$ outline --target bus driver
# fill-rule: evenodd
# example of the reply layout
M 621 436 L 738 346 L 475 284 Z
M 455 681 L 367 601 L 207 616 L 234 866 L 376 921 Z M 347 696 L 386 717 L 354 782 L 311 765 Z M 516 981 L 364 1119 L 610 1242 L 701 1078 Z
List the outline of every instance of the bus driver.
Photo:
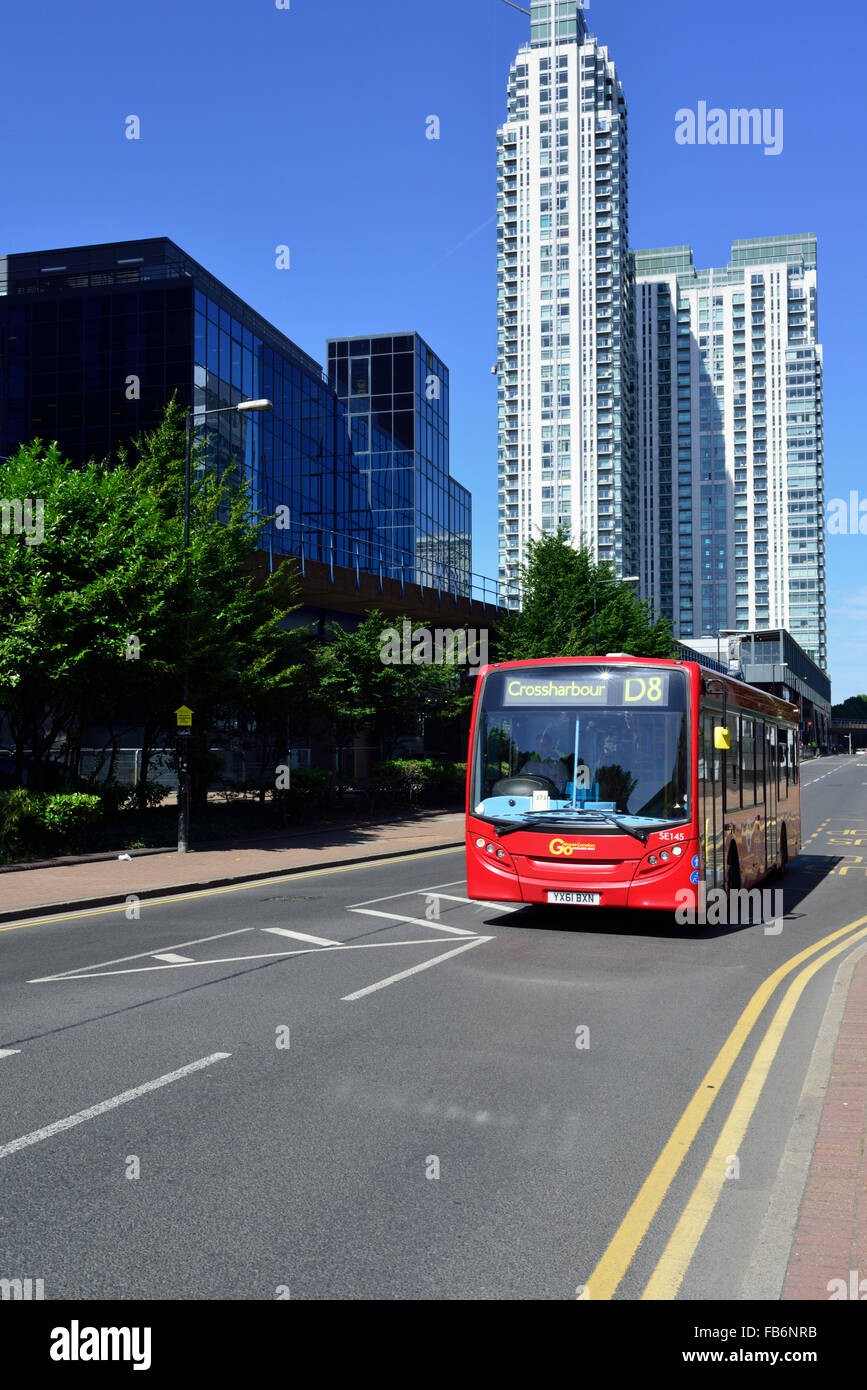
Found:
M 560 793 L 565 793 L 567 781 L 567 770 L 560 757 L 554 754 L 552 734 L 550 728 L 546 728 L 536 737 L 536 753 L 528 759 L 520 770 L 520 774 L 544 776 L 552 782 Z

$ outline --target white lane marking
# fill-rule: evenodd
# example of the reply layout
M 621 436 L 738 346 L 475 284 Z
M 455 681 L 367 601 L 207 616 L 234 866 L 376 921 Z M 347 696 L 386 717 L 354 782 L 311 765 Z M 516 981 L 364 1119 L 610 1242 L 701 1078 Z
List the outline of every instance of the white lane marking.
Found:
M 182 964 L 193 963 L 191 958 L 168 952 L 164 953 L 155 953 L 153 958 L 172 964 Z
M 328 939 L 293 931 L 284 928 L 274 927 L 261 929 L 262 931 L 271 933 L 322 946 L 336 946 L 342 943 Z
M 526 904 L 510 904 L 498 903 L 486 900 L 472 900 L 468 898 L 427 890 L 431 895 L 450 901 L 464 903 L 473 906 L 483 906 L 506 912 L 518 911 Z
M 64 978 L 75 979 L 78 971 L 89 971 L 98 970 L 110 965 L 123 964 L 129 961 L 152 957 L 157 953 L 151 951 L 143 951 L 127 957 L 113 959 L 108 961 L 77 967 L 73 970 L 49 977 L 42 977 L 47 980 L 56 980 Z M 167 952 L 209 942 L 252 931 L 255 928 L 249 927 L 181 943 L 177 943 L 177 947 L 165 948 Z M 43 980 L 36 980 L 29 983 L 43 982 Z
M 0 1058 L 18 1054 L 20 1053 L 21 1049 L 14 1048 L 10 1049 L 0 1049 Z
M 497 939 L 489 936 L 483 936 L 467 942 L 445 953 L 411 968 L 382 980 L 344 997 L 342 1002 L 351 1002 L 398 982 L 477 946 Z
M 437 944 L 435 937 L 420 940 L 343 944 L 332 947 L 310 947 L 297 950 L 255 954 L 232 958 L 217 958 L 209 960 L 189 962 L 193 966 L 215 966 L 261 960 L 280 959 L 309 954 L 327 954 L 353 950 L 384 948 L 403 946 L 431 946 Z M 52 976 L 29 980 L 26 983 L 68 982 L 83 979 L 103 979 L 111 976 L 189 968 L 188 966 L 163 964 L 132 968 L 125 970 L 103 971 L 91 974 L 78 974 L 72 977 L 64 976 Z
M 410 896 L 416 894 L 422 895 L 435 892 L 439 889 L 463 884 L 466 880 L 462 879 L 428 888 L 405 890 L 401 892 L 372 899 L 349 905 L 349 909 L 370 906 L 379 902 L 390 901 L 403 896 Z
M 356 914 L 391 920 L 401 923 L 418 925 L 453 934 L 466 937 L 475 937 L 478 933 L 464 929 L 446 925 L 438 922 L 405 915 L 386 912 L 365 908 L 353 908 L 349 910 Z
M 139 1098 L 144 1095 L 209 1066 L 220 1060 L 229 1058 L 232 1054 L 225 1052 L 217 1052 L 175 1071 L 143 1084 L 51 1124 L 43 1128 L 25 1135 L 0 1147 L 0 1158 L 6 1157 L 25 1148 Z

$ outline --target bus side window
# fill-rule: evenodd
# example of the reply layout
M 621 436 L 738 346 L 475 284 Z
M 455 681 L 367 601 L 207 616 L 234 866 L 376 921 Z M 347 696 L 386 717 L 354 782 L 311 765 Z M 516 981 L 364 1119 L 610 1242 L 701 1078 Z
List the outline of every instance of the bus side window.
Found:
M 756 761 L 755 804 L 759 806 L 764 805 L 767 797 L 766 786 L 766 780 L 768 775 L 767 762 L 767 726 L 764 720 L 756 719 L 756 740 L 755 747 Z
M 755 727 L 752 719 L 743 719 L 742 726 L 742 803 L 743 808 L 752 807 L 755 803 Z
M 727 806 L 732 809 L 736 809 L 742 806 L 741 765 L 741 742 L 740 729 L 741 721 L 739 716 L 732 716 L 728 721 L 731 737 L 731 748 L 727 755 L 728 771 Z

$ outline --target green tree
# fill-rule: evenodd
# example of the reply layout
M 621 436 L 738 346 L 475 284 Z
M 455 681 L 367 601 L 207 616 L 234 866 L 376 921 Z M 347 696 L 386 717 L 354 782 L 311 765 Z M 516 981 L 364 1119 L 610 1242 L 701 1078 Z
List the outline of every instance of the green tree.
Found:
M 329 640 L 316 649 L 316 708 L 334 735 L 339 753 L 352 744 L 357 735 L 368 730 L 386 760 L 391 757 L 402 736 L 414 733 L 419 716 L 451 717 L 466 708 L 472 697 L 462 688 L 461 670 L 454 662 L 407 664 L 383 661 L 385 631 L 402 629 L 404 619 L 390 620 L 374 610 L 353 631 L 333 623 L 329 628 Z
M 843 702 L 832 707 L 832 717 L 836 719 L 845 719 L 857 721 L 862 720 L 867 721 L 867 695 L 856 695 L 849 698 Z
M 189 669 L 188 699 L 195 716 L 190 754 L 193 805 L 202 805 L 215 768 L 210 745 L 224 745 L 234 738 L 255 736 L 266 761 L 287 755 L 290 711 L 303 707 L 309 694 L 309 663 L 305 665 L 307 634 L 287 624 L 298 605 L 294 565 L 286 563 L 269 573 L 261 555 L 261 538 L 268 519 L 256 514 L 250 486 L 234 467 L 218 478 L 204 467 L 198 449 L 193 458 L 189 559 L 185 559 L 183 539 L 185 451 L 184 415 L 173 399 L 157 429 L 136 442 L 137 462 L 121 457 L 158 510 L 173 559 L 173 584 L 142 642 L 140 667 L 148 697 L 142 764 L 158 740 L 174 733 L 173 711 L 181 702 L 184 667 Z
M 36 441 L 0 465 L 0 497 L 39 500 L 45 511 L 41 543 L 28 545 L 26 535 L 0 535 L 0 705 L 10 721 L 19 781 L 27 748 L 35 761 L 37 784 L 52 745 L 65 736 L 71 768 L 85 726 L 133 712 L 144 727 L 142 798 L 152 748 L 174 736 L 174 709 L 181 703 L 183 669 L 188 663 L 190 704 L 197 711 L 191 761 L 205 772 L 207 748 L 232 730 L 269 719 L 285 724 L 290 705 L 304 701 L 305 677 L 300 658 L 303 638 L 286 623 L 296 604 L 293 571 L 286 565 L 270 576 L 255 564 L 264 521 L 255 516 L 248 485 L 232 472 L 219 479 L 197 469 L 192 490 L 189 564 L 183 545 L 184 416 L 173 401 L 157 429 L 136 442 L 137 459 L 124 455 L 117 467 L 95 462 L 71 469 L 55 447 Z M 193 783 L 196 800 L 204 796 L 204 775 Z
M 71 470 L 54 444 L 46 447 L 37 439 L 0 465 L 0 496 L 38 501 L 43 515 L 43 534 L 38 543 L 28 544 L 26 535 L 0 536 L 0 707 L 6 712 L 15 747 L 16 771 L 21 778 L 25 749 L 30 749 L 37 784 L 51 747 L 64 738 L 71 761 L 85 720 L 109 718 L 115 703 L 130 691 L 131 679 L 124 657 L 127 636 L 139 630 L 166 561 L 164 545 L 159 544 L 159 515 L 149 496 L 139 497 L 130 474 L 94 463 Z
M 596 567 L 588 550 L 574 549 L 569 542 L 568 533 L 560 527 L 556 533 L 528 543 L 526 560 L 521 568 L 522 610 L 508 613 L 500 622 L 496 637 L 496 660 L 520 660 L 543 657 L 593 655 L 622 650 L 641 657 L 668 657 L 674 653 L 674 637 L 669 621 L 654 615 L 649 603 L 638 599 L 632 586 L 618 581 L 613 566 L 604 561 Z M 597 653 L 593 643 L 594 576 L 598 587 Z

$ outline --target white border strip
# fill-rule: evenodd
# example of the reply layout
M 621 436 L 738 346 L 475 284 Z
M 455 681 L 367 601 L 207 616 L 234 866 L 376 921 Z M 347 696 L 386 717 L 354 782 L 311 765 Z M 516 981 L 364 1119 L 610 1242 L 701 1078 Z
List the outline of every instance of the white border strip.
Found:
M 231 1056 L 230 1053 L 218 1052 L 170 1073 L 120 1094 L 116 1096 L 58 1121 L 39 1130 L 34 1131 L 0 1147 L 0 1160 L 29 1146 L 42 1141 L 136 1099 L 146 1094 Z
M 418 973 L 474 947 L 494 940 L 494 937 L 478 937 L 452 950 L 400 973 L 391 976 L 344 997 L 342 1002 L 352 1002 L 372 993 L 385 988 L 392 984 Z
M 390 913 L 367 908 L 351 908 L 350 911 L 356 914 L 391 920 L 403 924 L 412 924 L 465 937 L 476 937 L 478 933 L 464 929 L 446 925 L 437 921 L 429 920 L 401 914 Z

